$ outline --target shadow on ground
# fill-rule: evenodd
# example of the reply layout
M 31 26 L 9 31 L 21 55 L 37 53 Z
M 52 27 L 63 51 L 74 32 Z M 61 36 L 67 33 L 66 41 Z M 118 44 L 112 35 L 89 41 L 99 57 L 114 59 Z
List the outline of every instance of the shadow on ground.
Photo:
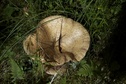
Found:
M 118 25 L 113 31 L 113 33 L 108 42 L 109 42 L 108 46 L 103 50 L 103 54 L 105 61 L 106 59 L 106 63 L 107 63 L 109 68 L 112 73 L 112 79 L 124 77 L 126 74 L 126 3 L 125 1 L 122 5 L 122 8 L 119 14 Z

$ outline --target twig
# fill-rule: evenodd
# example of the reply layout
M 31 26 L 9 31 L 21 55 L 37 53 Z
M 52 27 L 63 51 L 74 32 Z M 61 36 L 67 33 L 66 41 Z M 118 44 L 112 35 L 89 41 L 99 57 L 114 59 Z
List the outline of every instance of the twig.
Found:
M 59 71 L 67 64 L 65 64 L 60 67 L 62 68 L 59 68 L 56 74 L 55 73 L 49 84 L 52 84 Z
M 50 84 L 52 84 L 54 80 L 57 75 L 57 72 L 53 77 L 50 82 Z

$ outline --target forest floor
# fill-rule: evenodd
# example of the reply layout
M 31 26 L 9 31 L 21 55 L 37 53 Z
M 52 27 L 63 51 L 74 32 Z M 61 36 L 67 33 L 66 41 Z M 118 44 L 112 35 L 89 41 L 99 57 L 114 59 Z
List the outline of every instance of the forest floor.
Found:
M 13 0 L 1 0 L 0 3 L 0 12 L 1 10 L 0 17 L 0 59 L 0 84 L 14 84 L 18 83 L 25 84 L 37 84 L 41 83 L 46 84 L 50 84 L 50 81 L 53 80 L 53 84 L 90 84 L 126 84 L 126 67 L 125 69 L 126 61 L 126 46 L 125 42 L 126 34 L 126 15 L 125 11 L 126 7 L 126 0 L 108 0 L 110 1 L 102 0 L 51 0 Z M 22 42 L 26 36 L 35 31 L 36 28 L 39 21 L 51 15 L 62 15 L 71 18 L 76 21 L 82 24 L 88 31 L 90 35 L 91 40 L 89 49 L 84 59 L 77 63 L 68 63 L 69 67 L 70 67 L 65 74 L 61 75 L 63 76 L 57 75 L 54 79 L 54 76 L 47 75 L 44 71 L 42 67 L 42 63 L 39 61 L 30 59 L 28 55 L 24 52 Z

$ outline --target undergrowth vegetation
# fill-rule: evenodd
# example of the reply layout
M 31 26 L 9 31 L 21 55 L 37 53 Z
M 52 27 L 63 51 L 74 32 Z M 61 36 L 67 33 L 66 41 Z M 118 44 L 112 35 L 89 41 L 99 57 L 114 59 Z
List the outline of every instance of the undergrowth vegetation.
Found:
M 108 40 L 110 37 L 114 28 L 118 26 L 117 22 L 119 15 L 118 15 L 121 10 L 122 2 L 123 4 L 124 0 L 1 0 L 0 3 L 0 12 L 1 10 L 0 17 L 0 28 L 1 26 L 0 33 L 0 84 L 9 84 L 13 83 L 30 84 L 40 84 L 38 83 L 49 84 L 51 83 L 56 84 L 107 84 L 111 83 L 112 84 L 122 84 L 122 80 L 125 84 L 126 83 L 125 79 L 119 80 L 111 76 L 111 71 L 109 66 L 108 65 L 109 58 L 105 60 L 101 53 L 109 43 Z M 29 58 L 24 51 L 22 46 L 22 42 L 29 33 L 34 32 L 34 31 L 37 27 L 38 22 L 50 15 L 63 15 L 81 23 L 89 32 L 91 39 L 90 48 L 86 56 L 82 61 L 75 63 L 68 63 L 69 68 L 68 68 L 66 73 L 62 76 L 58 75 L 54 77 L 55 76 L 50 76 L 44 73 L 43 66 L 39 60 L 33 60 Z M 120 67 L 119 66 L 116 62 L 112 65 L 116 66 L 115 70 L 116 70 Z

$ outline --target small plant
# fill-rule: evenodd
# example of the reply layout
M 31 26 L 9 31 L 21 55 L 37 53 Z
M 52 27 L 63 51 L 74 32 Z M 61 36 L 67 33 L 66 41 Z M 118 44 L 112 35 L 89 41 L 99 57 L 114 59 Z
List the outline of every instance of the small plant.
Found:
M 95 69 L 92 62 L 91 61 L 91 65 L 87 64 L 85 60 L 84 60 L 80 62 L 80 65 L 81 69 L 80 67 L 77 73 L 79 76 L 85 76 L 86 78 L 86 76 L 90 77 L 94 75 L 94 71 Z
M 10 57 L 9 60 L 10 58 L 11 69 L 11 73 L 10 74 L 12 75 L 11 79 L 12 77 L 12 82 L 16 82 L 17 80 L 24 79 L 24 72 L 23 71 L 14 60 Z

